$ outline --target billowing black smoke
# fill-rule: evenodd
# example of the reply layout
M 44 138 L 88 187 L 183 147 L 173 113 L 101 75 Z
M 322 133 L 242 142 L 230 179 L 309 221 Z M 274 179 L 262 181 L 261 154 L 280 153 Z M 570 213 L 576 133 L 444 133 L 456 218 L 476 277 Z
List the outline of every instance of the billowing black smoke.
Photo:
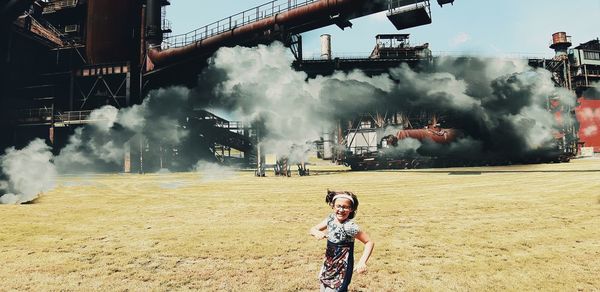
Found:
M 391 77 L 398 82 L 389 101 L 401 110 L 423 110 L 431 112 L 443 112 L 452 118 L 452 126 L 461 130 L 466 135 L 455 143 L 447 145 L 434 144 L 424 145 L 419 152 L 431 156 L 446 156 L 465 155 L 474 160 L 499 161 L 529 161 L 541 156 L 552 155 L 556 148 L 555 134 L 563 128 L 549 110 L 549 99 L 558 99 L 564 106 L 573 106 L 575 101 L 574 94 L 564 89 L 554 87 L 550 73 L 544 70 L 537 70 L 527 67 L 524 62 L 503 60 L 461 59 L 444 58 L 437 61 L 431 69 L 425 72 L 417 73 L 405 66 L 390 71 Z M 569 123 L 569 117 L 563 114 L 564 123 Z

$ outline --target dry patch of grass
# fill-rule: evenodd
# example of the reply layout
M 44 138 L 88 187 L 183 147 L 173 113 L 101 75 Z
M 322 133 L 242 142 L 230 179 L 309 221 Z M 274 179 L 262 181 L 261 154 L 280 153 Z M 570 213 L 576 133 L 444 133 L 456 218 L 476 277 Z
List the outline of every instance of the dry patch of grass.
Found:
M 355 291 L 442 290 L 600 290 L 600 197 L 600 160 L 578 160 L 568 164 L 536 165 L 488 168 L 406 171 L 340 172 L 340 168 L 312 167 L 313 176 L 285 178 L 274 177 L 256 178 L 249 172 L 240 172 L 223 179 L 202 179 L 202 174 L 104 175 L 62 178 L 60 187 L 42 197 L 34 204 L 18 206 L 0 206 L 0 259 L 1 290 L 125 290 L 314 291 L 318 288 L 317 274 L 321 264 L 325 242 L 312 239 L 306 232 L 330 212 L 323 201 L 326 188 L 351 190 L 357 193 L 361 202 L 356 221 L 377 241 L 368 274 L 355 276 L 352 287 Z M 357 245 L 357 257 L 362 251 L 362 245 Z

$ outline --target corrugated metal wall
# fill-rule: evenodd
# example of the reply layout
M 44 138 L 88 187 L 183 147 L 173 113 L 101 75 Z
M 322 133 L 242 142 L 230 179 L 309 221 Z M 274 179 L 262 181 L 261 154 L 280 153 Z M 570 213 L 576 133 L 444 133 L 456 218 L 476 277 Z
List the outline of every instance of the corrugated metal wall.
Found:
M 584 147 L 594 147 L 594 152 L 599 153 L 600 151 L 600 100 L 595 100 L 582 98 L 579 99 L 580 105 L 576 109 L 576 116 L 580 124 L 579 135 L 581 142 L 585 142 Z

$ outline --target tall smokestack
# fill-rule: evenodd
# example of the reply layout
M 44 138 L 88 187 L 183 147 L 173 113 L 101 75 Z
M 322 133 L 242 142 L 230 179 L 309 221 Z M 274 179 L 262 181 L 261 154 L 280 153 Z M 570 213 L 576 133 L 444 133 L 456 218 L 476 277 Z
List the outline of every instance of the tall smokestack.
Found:
M 331 36 L 328 34 L 324 34 L 322 35 L 321 36 L 321 59 L 328 60 L 330 60 L 332 58 L 331 53 Z
M 162 37 L 161 12 L 162 6 L 161 4 L 162 0 L 147 0 L 146 9 L 146 39 L 149 47 L 159 47 L 163 41 Z
M 571 36 L 569 36 L 564 32 L 557 32 L 552 35 L 552 43 L 550 46 L 550 48 L 555 50 L 555 59 L 559 60 L 563 60 L 568 58 L 568 48 L 572 45 L 571 40 Z

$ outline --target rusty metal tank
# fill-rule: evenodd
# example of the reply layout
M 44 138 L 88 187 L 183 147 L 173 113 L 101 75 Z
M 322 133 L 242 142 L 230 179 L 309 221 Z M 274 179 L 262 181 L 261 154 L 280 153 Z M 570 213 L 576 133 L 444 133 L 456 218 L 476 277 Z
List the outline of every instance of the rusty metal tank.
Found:
M 567 43 L 568 42 L 568 37 L 566 33 L 567 32 L 557 32 L 552 35 L 553 44 Z
M 429 129 L 415 129 L 401 130 L 396 134 L 396 138 L 399 140 L 411 138 L 421 141 L 430 140 L 437 143 L 442 144 L 448 144 L 456 140 L 459 132 L 454 129 L 445 129 L 435 128 Z
M 139 32 L 141 25 L 141 1 L 131 0 L 88 0 L 86 47 L 87 58 L 89 64 L 93 64 L 123 62 L 131 60 L 140 45 Z

